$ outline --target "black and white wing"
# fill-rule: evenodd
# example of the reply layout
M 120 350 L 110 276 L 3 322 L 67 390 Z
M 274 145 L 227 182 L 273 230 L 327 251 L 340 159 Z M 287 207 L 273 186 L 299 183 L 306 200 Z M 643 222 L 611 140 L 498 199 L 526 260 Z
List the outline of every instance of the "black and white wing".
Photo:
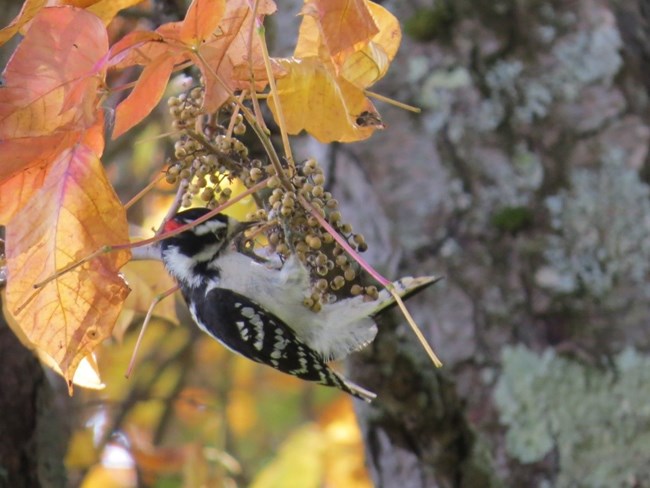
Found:
M 217 288 L 209 289 L 206 293 L 205 288 L 185 291 L 202 296 L 186 296 L 193 318 L 202 330 L 233 351 L 257 362 L 265 364 L 285 373 L 324 385 L 338 388 L 356 397 L 369 402 L 375 398 L 374 394 L 347 380 L 330 368 L 321 355 L 299 339 L 294 331 L 275 315 L 245 296 L 229 289 Z

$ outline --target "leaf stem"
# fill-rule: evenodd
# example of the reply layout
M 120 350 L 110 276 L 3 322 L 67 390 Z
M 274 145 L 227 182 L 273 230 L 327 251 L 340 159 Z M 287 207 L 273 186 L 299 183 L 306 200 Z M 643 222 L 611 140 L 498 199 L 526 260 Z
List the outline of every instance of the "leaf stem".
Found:
M 276 107 L 276 111 L 278 118 L 278 123 L 280 130 L 286 158 L 293 167 L 293 157 L 286 127 L 286 123 L 283 112 L 271 64 L 267 43 L 266 44 L 265 30 L 263 26 L 257 30 L 261 42 L 263 58 L 270 89 L 271 96 Z
M 394 298 L 402 313 L 424 349 L 435 366 L 439 368 L 442 367 L 442 363 L 434 352 L 419 328 L 410 314 L 398 293 L 397 293 L 393 284 L 391 283 L 386 288 Z
M 141 190 L 124 205 L 124 209 L 127 210 L 143 197 L 157 185 L 165 176 L 164 172 L 156 178 L 151 181 L 146 187 Z
M 421 113 L 421 108 L 417 107 L 403 103 L 380 94 L 369 90 L 364 90 L 364 94 L 369 97 L 374 98 L 402 109 L 412 112 L 417 113 Z

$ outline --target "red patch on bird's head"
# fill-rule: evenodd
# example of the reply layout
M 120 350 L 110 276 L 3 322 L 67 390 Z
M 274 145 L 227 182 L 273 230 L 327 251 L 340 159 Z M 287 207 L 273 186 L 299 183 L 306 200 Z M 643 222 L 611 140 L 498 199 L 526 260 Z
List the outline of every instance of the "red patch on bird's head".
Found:
M 172 218 L 165 223 L 163 229 L 165 233 L 167 233 L 172 232 L 186 224 L 184 224 L 184 223 Z

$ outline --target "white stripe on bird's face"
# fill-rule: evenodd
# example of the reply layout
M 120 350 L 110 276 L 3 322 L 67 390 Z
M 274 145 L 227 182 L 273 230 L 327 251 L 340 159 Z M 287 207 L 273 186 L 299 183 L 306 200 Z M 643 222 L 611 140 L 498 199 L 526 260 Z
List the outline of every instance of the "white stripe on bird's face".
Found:
M 195 288 L 205 284 L 206 277 L 201 273 L 197 273 L 195 266 L 202 262 L 208 262 L 214 259 L 215 255 L 220 251 L 223 243 L 216 243 L 207 246 L 200 252 L 193 255 L 189 256 L 181 252 L 177 246 L 170 246 L 164 252 L 163 258 L 168 272 L 180 282 L 184 283 L 191 288 Z
M 213 219 L 205 222 L 196 226 L 193 230 L 194 233 L 199 236 L 204 235 L 211 233 L 217 234 L 221 231 L 222 232 L 230 226 L 230 218 L 226 223 L 218 219 Z M 225 238 L 225 232 L 224 235 Z

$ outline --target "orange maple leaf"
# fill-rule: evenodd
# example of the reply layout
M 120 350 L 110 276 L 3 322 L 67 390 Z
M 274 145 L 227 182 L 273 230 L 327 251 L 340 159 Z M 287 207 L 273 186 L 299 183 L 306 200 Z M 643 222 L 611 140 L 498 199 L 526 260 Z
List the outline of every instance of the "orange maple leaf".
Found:
M 287 132 L 294 135 L 304 129 L 321 142 L 350 142 L 366 139 L 378 128 L 383 127 L 376 109 L 365 93 L 366 89 L 384 76 L 402 40 L 398 20 L 384 8 L 367 0 L 348 2 L 341 0 L 330 2 L 323 0 L 309 0 L 305 6 L 297 44 L 293 58 L 277 60 L 288 72 L 287 76 L 277 81 L 278 94 L 285 118 Z M 275 103 L 270 99 L 270 107 L 277 120 Z
M 314 19 L 318 25 L 318 30 L 311 33 L 311 35 L 318 33 L 330 56 L 336 56 L 353 50 L 358 43 L 364 45 L 374 37 L 379 31 L 372 14 L 365 0 L 306 0 L 301 13 Z M 307 31 L 302 33 L 307 36 Z
M 44 179 L 43 185 L 9 223 L 6 229 L 7 272 L 8 276 L 6 291 L 7 309 L 15 317 L 29 341 L 52 358 L 60 367 L 66 379 L 70 381 L 80 361 L 86 356 L 104 339 L 109 336 L 129 288 L 116 271 L 130 258 L 130 251 L 120 251 L 98 257 L 46 284 L 41 290 L 35 291 L 32 285 L 52 275 L 56 271 L 86 256 L 104 245 L 128 243 L 128 230 L 125 212 L 106 176 L 100 161 L 91 149 L 84 145 L 79 144 L 62 152 Z
M 97 17 L 85 11 L 71 7 L 44 8 L 33 21 L 24 39 L 12 57 L 3 74 L 5 83 L 0 89 L 0 152 L 4 155 L 0 165 L 0 193 L 5 200 L 20 195 L 12 204 L 12 209 L 3 206 L 0 212 L 0 223 L 6 223 L 16 211 L 38 187 L 52 162 L 66 149 L 88 137 L 93 139 L 91 146 L 100 155 L 103 149 L 102 119 L 97 88 L 103 82 L 104 70 L 94 67 L 108 52 L 108 40 L 105 28 Z
M 252 53 L 252 63 L 258 68 L 263 65 L 260 44 L 254 35 L 252 47 L 249 41 L 249 34 L 254 19 L 247 0 L 193 0 L 184 21 L 164 24 L 153 32 L 136 32 L 127 36 L 112 47 L 108 65 L 119 69 L 135 65 L 144 65 L 145 69 L 131 94 L 117 106 L 113 139 L 118 137 L 141 121 L 157 105 L 164 91 L 160 79 L 167 80 L 175 66 L 190 62 L 198 66 L 205 80 L 206 93 L 203 106 L 204 112 L 215 112 L 230 96 L 234 90 L 248 87 L 250 82 L 235 75 L 234 67 L 249 63 L 249 53 Z M 259 17 L 275 12 L 275 4 L 270 0 L 260 0 L 257 13 Z M 264 81 L 257 84 L 259 90 L 266 85 Z

